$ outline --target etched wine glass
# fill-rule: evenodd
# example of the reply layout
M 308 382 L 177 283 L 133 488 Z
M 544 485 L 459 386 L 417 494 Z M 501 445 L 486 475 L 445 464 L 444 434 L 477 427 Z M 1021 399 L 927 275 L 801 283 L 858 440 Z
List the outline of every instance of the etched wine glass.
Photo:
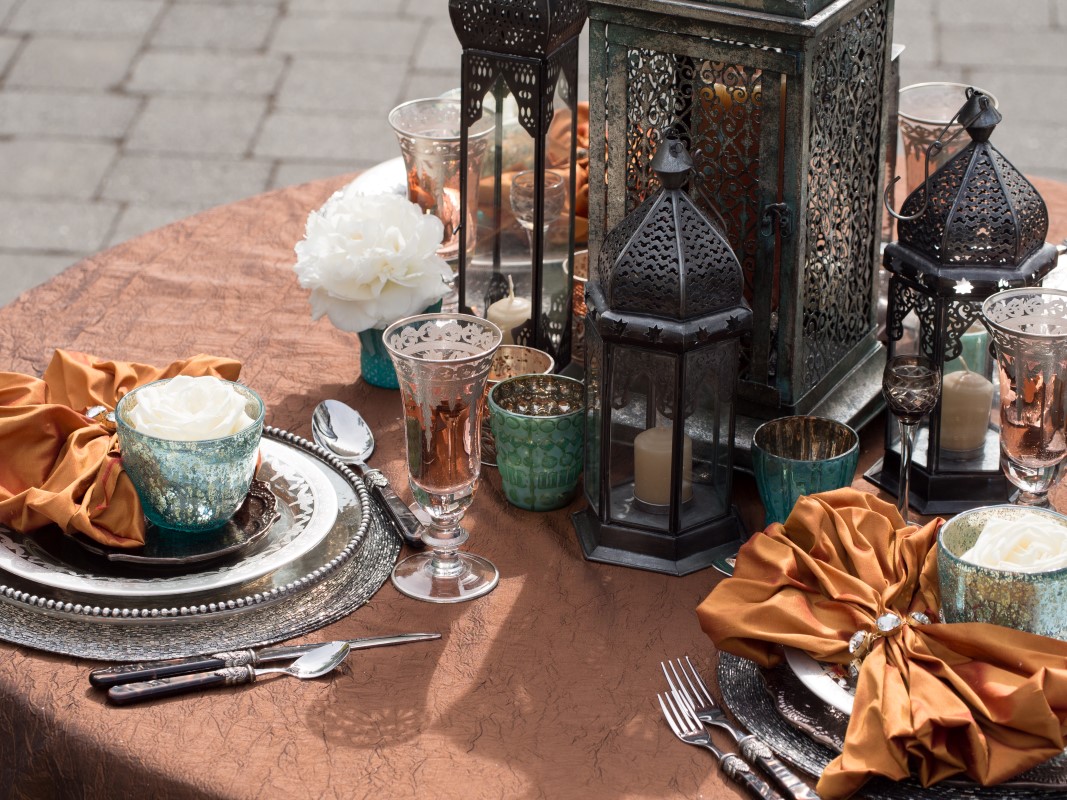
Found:
M 536 196 L 537 178 L 534 170 L 526 170 L 516 174 L 512 180 L 509 198 L 513 214 L 518 222 L 527 232 L 531 249 L 534 247 L 534 229 L 536 222 Z M 542 224 L 545 231 L 561 216 L 566 204 L 566 189 L 563 176 L 551 170 L 546 170 L 543 177 L 543 187 L 544 191 Z
M 905 524 L 909 524 L 909 481 L 915 433 L 919 424 L 936 406 L 941 390 L 941 373 L 939 367 L 928 357 L 913 355 L 895 355 L 888 359 L 883 375 L 882 389 L 888 408 L 898 420 L 900 435 L 900 465 L 897 500 L 897 509 Z
M 500 575 L 494 565 L 483 557 L 458 550 L 469 538 L 460 521 L 473 499 L 480 472 L 480 431 L 481 399 L 495 352 L 503 340 L 501 330 L 488 320 L 470 315 L 425 314 L 403 319 L 387 327 L 382 338 L 396 368 L 403 402 L 409 482 L 416 503 L 426 511 L 432 523 L 420 528 L 421 539 L 430 549 L 399 562 L 392 572 L 392 582 L 400 592 L 412 598 L 439 603 L 461 602 L 486 594 L 496 586 Z
M 1061 463 L 1067 458 L 1067 306 L 1067 291 L 1036 287 L 1008 290 L 992 295 L 983 303 L 982 316 L 993 341 L 997 356 L 1000 391 L 1000 434 L 1001 466 L 1006 476 L 1020 491 L 1013 501 L 1021 505 L 1047 507 L 1049 491 L 1056 481 Z

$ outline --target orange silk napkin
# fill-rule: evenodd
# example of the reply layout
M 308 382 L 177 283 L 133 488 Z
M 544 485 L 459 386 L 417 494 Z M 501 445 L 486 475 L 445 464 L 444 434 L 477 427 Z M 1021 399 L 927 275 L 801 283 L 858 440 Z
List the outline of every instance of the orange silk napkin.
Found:
M 845 799 L 878 774 L 898 781 L 914 773 L 925 786 L 964 773 L 983 785 L 999 783 L 1062 752 L 1067 731 L 1067 643 L 988 624 L 919 624 L 908 620 L 894 633 L 876 640 L 863 661 L 843 752 L 825 770 L 816 789 L 825 800 Z M 939 608 L 935 542 L 941 519 L 919 527 L 905 526 L 895 507 L 871 495 L 848 488 L 800 499 L 788 520 L 752 537 L 741 549 L 733 576 L 721 582 L 697 609 L 700 624 L 718 648 L 769 666 L 781 661 L 779 644 L 799 648 L 822 662 L 849 663 L 848 640 L 858 630 L 875 631 L 877 618 L 888 611 L 905 620 L 912 611 L 928 613 Z
M 15 373 L 0 373 L 0 450 L 5 455 L 0 462 L 0 523 L 22 533 L 55 523 L 67 533 L 79 531 L 108 546 L 133 547 L 143 544 L 145 527 L 141 505 L 131 482 L 123 471 L 113 427 L 89 419 L 83 412 L 97 404 L 113 410 L 121 397 L 137 385 L 178 375 L 210 375 L 235 381 L 241 369 L 237 361 L 199 355 L 161 369 L 139 364 L 98 360 L 84 354 L 57 350 L 42 379 Z

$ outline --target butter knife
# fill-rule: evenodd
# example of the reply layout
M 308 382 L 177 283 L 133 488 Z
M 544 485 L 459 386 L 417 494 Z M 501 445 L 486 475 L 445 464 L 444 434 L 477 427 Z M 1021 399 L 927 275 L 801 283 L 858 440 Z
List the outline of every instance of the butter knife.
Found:
M 134 663 L 96 669 L 90 672 L 89 681 L 94 687 L 105 688 L 121 684 L 159 679 L 166 677 L 233 667 L 256 666 L 267 663 L 294 659 L 320 646 L 320 642 L 300 645 L 271 646 L 259 649 L 228 651 L 205 655 Z M 410 633 L 391 636 L 363 638 L 348 640 L 349 647 L 353 650 L 395 645 L 442 638 L 440 633 Z

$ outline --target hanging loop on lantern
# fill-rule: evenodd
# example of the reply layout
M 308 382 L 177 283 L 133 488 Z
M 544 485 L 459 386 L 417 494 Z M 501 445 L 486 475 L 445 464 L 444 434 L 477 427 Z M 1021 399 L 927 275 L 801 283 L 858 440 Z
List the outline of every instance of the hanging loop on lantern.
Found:
M 948 144 L 953 141 L 993 107 L 988 95 L 969 86 L 966 90 L 967 100 L 937 134 L 934 141 L 926 148 L 924 162 L 924 179 L 921 185 L 923 196 L 922 207 L 912 215 L 902 215 L 892 208 L 892 197 L 894 188 L 902 177 L 896 175 L 884 190 L 883 203 L 888 213 L 898 221 L 912 221 L 922 216 L 927 209 L 929 198 L 930 163 L 944 148 Z M 958 129 L 946 139 L 941 139 L 956 121 L 960 123 Z M 999 122 L 999 114 L 993 110 L 997 117 L 996 122 Z M 967 112 L 965 120 L 962 116 Z

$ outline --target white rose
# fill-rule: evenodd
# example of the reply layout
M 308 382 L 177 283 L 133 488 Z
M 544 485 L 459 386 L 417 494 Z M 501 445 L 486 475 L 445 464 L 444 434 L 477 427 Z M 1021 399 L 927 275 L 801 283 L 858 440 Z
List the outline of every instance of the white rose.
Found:
M 982 567 L 1018 572 L 1045 572 L 1067 567 L 1067 527 L 1043 515 L 1030 512 L 1021 512 L 1009 518 L 999 518 L 988 520 L 972 548 L 962 555 L 961 559 Z
M 453 274 L 449 266 L 436 252 L 443 238 L 443 225 L 437 217 L 423 213 L 419 206 L 398 195 L 362 195 L 350 186 L 335 193 L 322 208 L 309 214 L 304 239 L 295 246 L 297 261 L 294 267 L 302 287 L 309 289 L 313 320 L 326 315 L 337 328 L 353 332 L 385 327 L 397 320 L 421 312 L 448 293 Z
M 168 381 L 144 387 L 136 394 L 137 404 L 128 412 L 127 419 L 131 426 L 139 432 L 160 438 L 183 441 L 195 441 L 219 438 L 237 433 L 256 421 L 246 413 L 247 398 L 226 382 L 211 376 L 199 377 L 178 376 Z

